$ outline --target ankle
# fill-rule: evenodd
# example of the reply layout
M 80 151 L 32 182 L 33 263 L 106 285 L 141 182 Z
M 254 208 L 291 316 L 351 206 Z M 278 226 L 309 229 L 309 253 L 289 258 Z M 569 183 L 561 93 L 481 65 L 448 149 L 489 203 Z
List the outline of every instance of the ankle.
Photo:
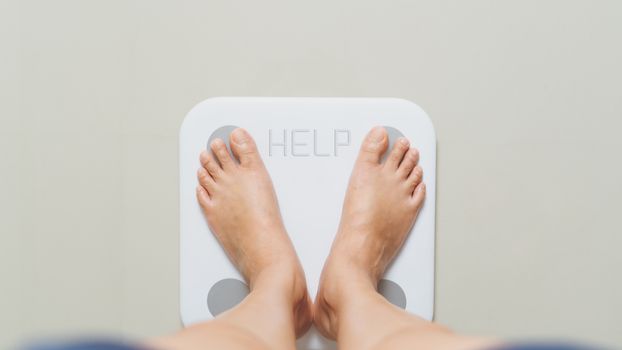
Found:
M 323 271 L 319 287 L 316 303 L 318 307 L 318 311 L 323 319 L 324 328 L 329 327 L 328 324 L 334 324 L 329 328 L 335 328 L 334 325 L 340 316 L 350 305 L 358 303 L 377 293 L 376 288 L 377 281 L 364 269 L 360 267 L 357 263 L 346 258 L 345 256 L 331 253 Z
M 293 267 L 283 262 L 278 265 L 274 265 L 265 268 L 252 279 L 249 283 L 250 292 L 256 297 L 261 299 L 263 304 L 274 304 L 287 305 L 291 308 L 294 331 L 297 337 L 303 335 L 312 324 L 312 304 L 308 292 L 305 277 L 301 267 Z
M 372 284 L 375 288 L 386 268 L 388 262 L 386 257 L 383 253 L 385 249 L 384 242 L 380 240 L 369 238 L 377 235 L 368 228 L 356 227 L 340 227 L 336 240 L 333 245 L 330 256 L 335 258 L 336 262 L 331 265 L 336 266 L 342 266 L 352 271 L 356 271 L 359 275 L 364 274 L 366 280 L 370 280 Z M 347 242 L 340 241 L 347 239 Z
M 290 301 L 294 304 L 299 302 L 307 296 L 307 291 L 305 278 L 301 268 L 292 264 L 282 262 L 279 264 L 272 264 L 264 267 L 256 273 L 253 277 L 248 279 L 249 287 L 250 291 L 256 293 L 263 294 L 263 293 L 275 295 Z
M 343 322 L 344 318 L 354 310 L 361 305 L 365 305 L 377 295 L 375 287 L 369 279 L 362 275 L 358 277 L 354 277 L 354 272 L 343 278 L 335 278 L 331 277 L 328 282 L 321 281 L 315 304 L 316 309 L 314 319 L 316 325 L 322 334 L 330 339 L 336 339 L 339 331 L 339 324 Z
M 364 299 L 371 295 L 377 294 L 375 283 L 367 276 L 362 274 L 356 277 L 354 271 L 350 274 L 344 275 L 339 279 L 339 283 L 337 279 L 331 279 L 331 284 L 320 285 L 320 296 L 323 302 L 329 306 L 332 311 L 333 309 L 336 313 L 340 312 L 350 304 L 355 303 L 360 299 Z

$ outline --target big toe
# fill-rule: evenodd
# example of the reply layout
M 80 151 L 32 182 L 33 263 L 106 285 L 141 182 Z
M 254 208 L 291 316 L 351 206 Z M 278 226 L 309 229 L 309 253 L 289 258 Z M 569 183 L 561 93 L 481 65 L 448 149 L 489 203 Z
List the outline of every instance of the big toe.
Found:
M 256 164 L 261 161 L 256 145 L 253 139 L 249 133 L 245 130 L 241 128 L 237 128 L 231 133 L 230 138 L 230 143 L 232 151 L 239 160 L 242 166 L 251 166 Z
M 387 132 L 385 128 L 380 126 L 376 126 L 367 135 L 362 143 L 359 155 L 359 161 L 366 162 L 374 163 L 378 164 L 383 154 L 385 153 L 388 146 L 388 136 Z

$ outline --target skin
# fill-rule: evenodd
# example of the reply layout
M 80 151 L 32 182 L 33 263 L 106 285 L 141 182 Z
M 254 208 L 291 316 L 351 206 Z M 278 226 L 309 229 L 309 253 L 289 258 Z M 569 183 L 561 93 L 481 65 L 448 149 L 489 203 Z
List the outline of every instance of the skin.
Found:
M 351 176 L 344 204 L 341 222 L 320 280 L 320 285 L 314 305 L 308 295 L 304 273 L 281 219 L 276 196 L 270 179 L 251 136 L 244 129 L 233 130 L 230 139 L 231 149 L 239 164 L 229 154 L 223 141 L 217 139 L 210 146 L 215 156 L 208 152 L 201 153 L 198 177 L 197 197 L 210 226 L 223 248 L 249 284 L 250 293 L 239 305 L 210 321 L 191 326 L 174 335 L 153 340 L 146 345 L 156 348 L 188 350 L 204 349 L 295 349 L 296 337 L 302 335 L 313 322 L 325 336 L 337 340 L 340 349 L 479 349 L 495 345 L 493 341 L 456 335 L 441 326 L 422 319 L 390 304 L 376 290 L 378 281 L 401 247 L 423 204 L 426 193 L 422 169 L 418 166 L 419 154 L 404 138 L 398 139 L 385 162 L 381 162 L 382 155 L 387 151 L 388 137 L 385 128 L 375 127 L 365 138 Z
M 377 292 L 377 284 L 387 267 L 401 247 L 411 229 L 424 202 L 426 191 L 421 167 L 417 165 L 419 158 L 418 150 L 409 147 L 408 139 L 398 138 L 385 163 L 380 161 L 388 146 L 388 137 L 385 128 L 377 127 L 370 131 L 363 143 L 352 173 L 345 199 L 339 229 L 324 267 L 315 304 L 315 324 L 325 336 L 337 340 L 340 349 L 480 349 L 489 347 L 495 343 L 489 340 L 466 337 L 454 334 L 444 327 L 411 314 L 391 304 Z
M 172 336 L 154 340 L 149 345 L 163 349 L 179 350 L 209 349 L 295 349 L 295 338 L 307 331 L 312 322 L 312 303 L 307 291 L 305 276 L 292 244 L 282 222 L 276 197 L 271 180 L 259 155 L 254 141 L 244 129 L 236 129 L 230 136 L 230 147 L 240 164 L 232 159 L 221 139 L 214 140 L 210 146 L 216 157 L 210 152 L 203 151 L 200 156 L 200 165 L 197 175 L 199 184 L 196 194 L 212 231 L 232 261 L 242 274 L 249 286 L 250 293 L 240 304 L 210 321 L 191 326 Z

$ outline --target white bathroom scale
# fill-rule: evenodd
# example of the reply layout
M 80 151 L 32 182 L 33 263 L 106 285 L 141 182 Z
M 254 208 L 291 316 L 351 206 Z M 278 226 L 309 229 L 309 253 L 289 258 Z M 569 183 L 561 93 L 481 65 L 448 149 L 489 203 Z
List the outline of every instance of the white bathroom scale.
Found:
M 427 197 L 413 229 L 395 260 L 386 272 L 378 290 L 392 303 L 428 320 L 433 318 L 434 281 L 436 138 L 431 120 L 420 107 L 406 100 L 390 98 L 212 98 L 199 103 L 185 117 L 180 133 L 180 302 L 182 320 L 185 326 L 210 319 L 236 305 L 249 292 L 240 274 L 232 264 L 209 229 L 196 197 L 197 175 L 200 151 L 207 149 L 212 138 L 221 137 L 228 143 L 228 135 L 236 127 L 243 127 L 253 136 L 275 187 L 284 223 L 303 266 L 311 296 L 315 296 L 321 271 L 337 229 L 348 180 L 362 141 L 372 127 L 382 125 L 388 130 L 391 144 L 400 135 L 406 136 L 419 151 L 427 189 Z M 297 342 L 300 349 L 334 349 L 336 344 L 321 337 L 315 328 Z

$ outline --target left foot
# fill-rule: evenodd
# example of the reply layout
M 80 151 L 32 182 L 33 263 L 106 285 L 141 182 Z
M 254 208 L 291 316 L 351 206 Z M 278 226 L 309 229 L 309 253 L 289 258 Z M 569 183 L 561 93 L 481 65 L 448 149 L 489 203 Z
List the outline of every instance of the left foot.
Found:
M 239 163 L 232 158 L 222 139 L 215 139 L 210 146 L 214 153 L 203 151 L 200 156 L 201 167 L 198 172 L 197 198 L 206 216 L 209 226 L 232 261 L 246 279 L 252 292 L 260 286 L 270 289 L 274 287 L 291 295 L 297 334 L 299 335 L 308 329 L 311 323 L 311 301 L 308 295 L 304 273 L 282 221 L 272 183 L 252 138 L 245 130 L 238 128 L 231 133 L 230 140 L 231 149 Z

